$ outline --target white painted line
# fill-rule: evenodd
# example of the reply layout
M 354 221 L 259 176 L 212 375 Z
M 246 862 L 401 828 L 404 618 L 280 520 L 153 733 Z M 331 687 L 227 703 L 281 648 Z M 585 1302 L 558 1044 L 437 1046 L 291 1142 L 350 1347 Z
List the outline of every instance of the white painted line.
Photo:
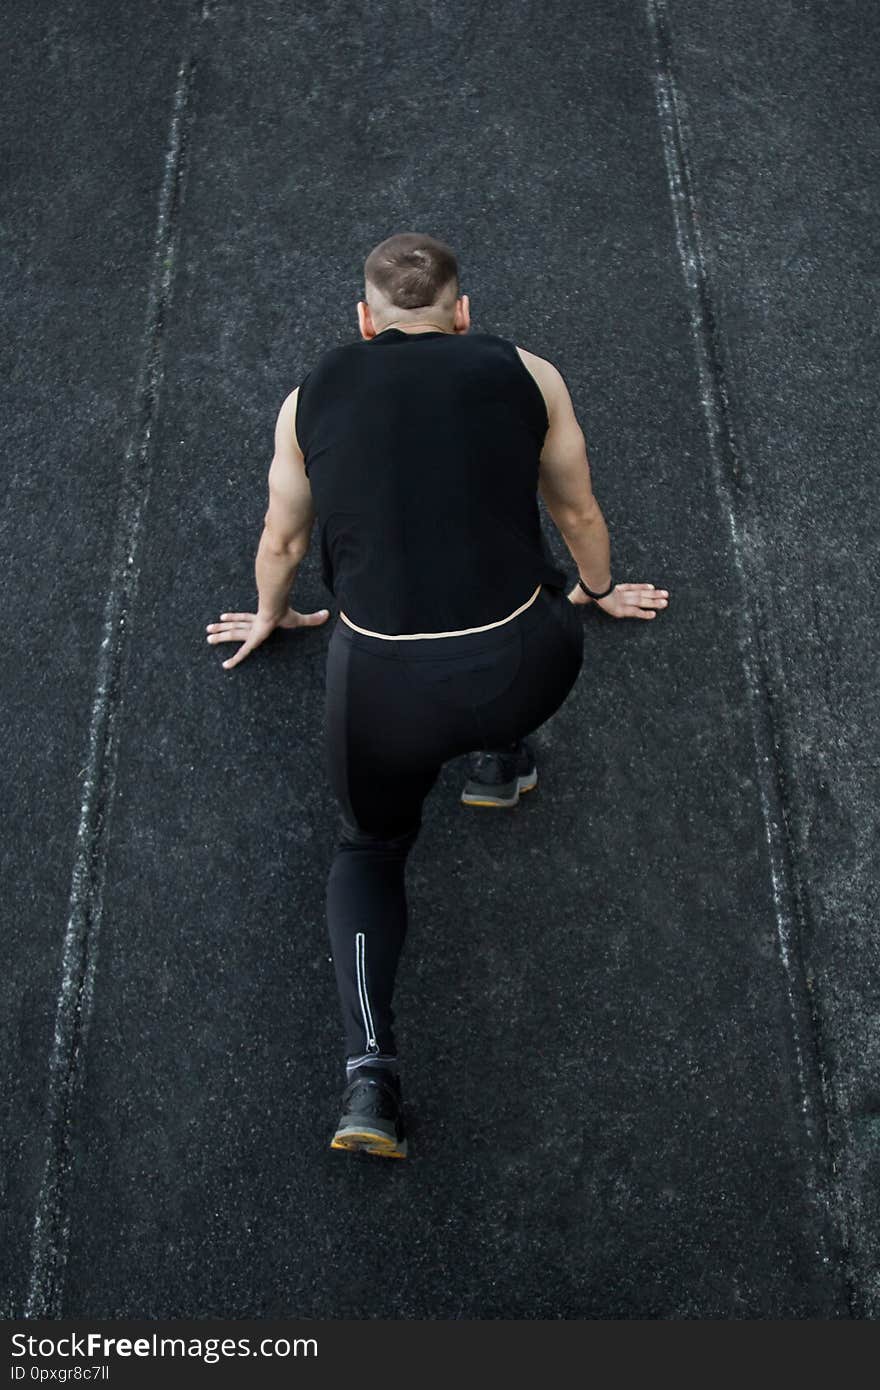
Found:
M 705 260 L 688 151 L 686 102 L 673 73 L 669 52 L 669 24 L 666 0 L 646 0 L 646 16 L 653 46 L 655 95 L 678 252 L 684 277 L 715 494 L 728 531 L 740 591 L 738 640 L 743 671 L 749 694 L 756 775 L 769 862 L 777 946 L 786 993 L 800 1107 L 807 1134 L 828 1158 L 830 1146 L 821 1061 L 799 948 L 797 910 L 799 884 L 788 832 L 778 757 L 778 738 L 768 694 L 773 688 L 771 668 L 780 669 L 771 652 L 772 634 L 762 630 L 755 598 L 764 579 L 756 546 L 738 524 L 731 488 L 740 475 L 739 448 L 733 426 Z M 828 1187 L 828 1174 L 813 1174 L 817 1186 Z M 833 1193 L 826 1190 L 827 1203 L 837 1202 Z
M 170 304 L 176 260 L 178 215 L 183 183 L 185 147 L 195 65 L 190 34 L 185 55 L 178 68 L 161 186 L 144 336 L 145 346 L 138 381 L 133 429 L 124 458 L 109 581 L 92 704 L 67 920 L 61 951 L 61 973 L 48 1075 L 44 1171 L 35 1209 L 29 1285 L 24 1318 L 60 1318 L 69 1238 L 69 1220 L 66 1197 L 71 1158 L 70 1136 L 92 1003 L 101 917 L 108 830 L 113 801 L 130 614 L 138 580 L 138 550 L 149 492 L 152 463 L 151 448 L 164 369 L 163 336 Z

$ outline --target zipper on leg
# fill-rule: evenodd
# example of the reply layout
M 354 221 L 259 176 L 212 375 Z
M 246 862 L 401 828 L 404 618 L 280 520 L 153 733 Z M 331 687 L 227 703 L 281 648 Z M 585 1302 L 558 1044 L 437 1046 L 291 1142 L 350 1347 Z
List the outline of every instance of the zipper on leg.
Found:
M 365 936 L 364 932 L 358 932 L 355 937 L 356 971 L 359 998 L 366 1038 L 366 1051 L 370 1053 L 378 1053 L 379 1049 L 375 1036 L 372 1016 L 367 989 L 365 962 Z

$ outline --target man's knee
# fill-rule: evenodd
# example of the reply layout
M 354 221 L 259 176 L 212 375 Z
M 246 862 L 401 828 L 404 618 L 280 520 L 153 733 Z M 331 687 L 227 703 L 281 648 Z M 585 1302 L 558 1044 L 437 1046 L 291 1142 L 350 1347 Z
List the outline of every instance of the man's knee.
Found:
M 412 847 L 420 832 L 422 819 L 406 827 L 392 826 L 366 830 L 344 814 L 340 814 L 340 847 L 371 850 L 386 850 L 393 853 L 406 853 Z

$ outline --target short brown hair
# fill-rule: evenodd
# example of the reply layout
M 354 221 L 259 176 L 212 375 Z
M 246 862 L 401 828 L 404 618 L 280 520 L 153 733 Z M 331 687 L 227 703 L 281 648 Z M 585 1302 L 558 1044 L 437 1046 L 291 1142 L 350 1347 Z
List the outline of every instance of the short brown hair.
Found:
M 447 287 L 454 286 L 453 298 L 458 297 L 460 290 L 457 258 L 449 246 L 427 234 L 404 232 L 389 237 L 374 248 L 365 260 L 364 277 L 395 307 L 406 310 L 416 309 L 436 304 Z

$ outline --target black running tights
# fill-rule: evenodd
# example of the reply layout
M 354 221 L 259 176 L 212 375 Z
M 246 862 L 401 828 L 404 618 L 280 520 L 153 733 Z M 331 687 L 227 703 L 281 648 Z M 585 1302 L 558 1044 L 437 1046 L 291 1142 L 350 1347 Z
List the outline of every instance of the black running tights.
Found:
M 332 955 L 342 1010 L 347 1058 L 398 1055 L 393 1029 L 392 992 L 407 925 L 405 863 L 421 827 L 423 802 L 447 760 L 472 750 L 504 749 L 537 728 L 560 707 L 576 680 L 583 662 L 583 630 L 580 612 L 561 590 L 542 588 L 536 600 L 517 617 L 487 631 L 452 637 L 391 640 L 359 634 L 338 618 L 330 638 L 326 671 L 325 737 L 328 773 L 340 808 L 340 831 L 328 878 L 326 905 Z

